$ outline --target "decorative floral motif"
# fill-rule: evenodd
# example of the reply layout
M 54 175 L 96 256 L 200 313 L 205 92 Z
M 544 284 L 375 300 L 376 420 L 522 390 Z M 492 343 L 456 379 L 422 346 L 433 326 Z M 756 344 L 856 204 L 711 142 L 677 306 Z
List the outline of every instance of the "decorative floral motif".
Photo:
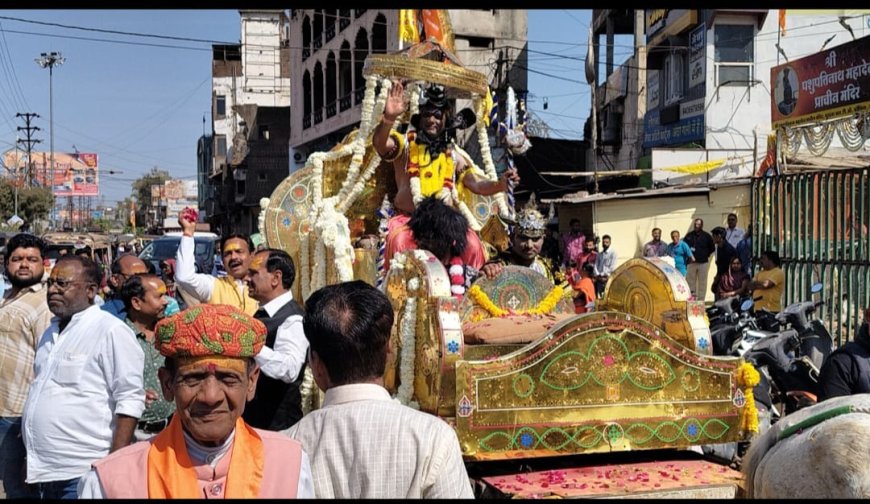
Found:
M 699 348 L 706 351 L 709 346 L 709 342 L 708 341 L 705 337 L 701 337 L 698 341 L 697 343 Z
M 564 294 L 564 289 L 560 286 L 555 286 L 539 304 L 530 310 L 522 310 L 518 311 L 510 310 L 505 310 L 495 305 L 490 299 L 486 293 L 482 291 L 478 285 L 474 285 L 468 290 L 468 294 L 475 303 L 489 313 L 492 317 L 503 317 L 509 315 L 542 315 L 549 314 L 556 306 Z
M 521 434 L 519 440 L 520 444 L 525 448 L 529 448 L 533 445 L 534 441 L 534 440 L 533 436 L 529 433 L 525 432 L 525 433 Z
M 606 367 L 610 367 L 614 365 L 615 361 L 614 357 L 609 354 L 604 356 L 603 361 L 603 365 Z
M 463 417 L 467 417 L 471 415 L 473 411 L 473 406 L 471 402 L 467 396 L 463 395 L 457 406 L 457 412 L 458 416 Z
M 448 353 L 453 354 L 455 354 L 459 352 L 459 343 L 456 341 L 449 341 L 446 346 Z

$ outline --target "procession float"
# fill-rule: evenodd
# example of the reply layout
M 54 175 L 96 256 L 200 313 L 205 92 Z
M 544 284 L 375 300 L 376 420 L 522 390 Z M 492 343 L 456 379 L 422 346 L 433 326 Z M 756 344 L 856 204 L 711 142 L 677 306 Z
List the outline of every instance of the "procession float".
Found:
M 631 259 L 616 270 L 594 312 L 577 315 L 563 289 L 529 268 L 508 265 L 496 279 L 479 278 L 462 296 L 451 290 L 449 269 L 427 250 L 411 250 L 395 255 L 387 269 L 383 259 L 386 225 L 396 187 L 392 163 L 383 162 L 370 144 L 393 82 L 402 81 L 410 108 L 395 124 L 404 129 L 414 114 L 422 88 L 433 83 L 445 86 L 451 99 L 471 100 L 481 164 L 457 147 L 457 152 L 478 175 L 497 180 L 486 123 L 488 87 L 486 76 L 463 67 L 446 45 L 432 38 L 393 54 L 370 55 L 363 66 L 366 83 L 359 128 L 328 152 L 311 153 L 305 166 L 289 175 L 261 205 L 260 228 L 269 246 L 286 250 L 298 265 L 293 295 L 302 301 L 323 285 L 358 279 L 382 287 L 394 306 L 393 359 L 387 363 L 386 386 L 398 401 L 442 418 L 454 427 L 473 478 L 471 467 L 524 461 L 525 472 L 480 471 L 480 483 L 495 493 L 519 496 L 639 495 L 646 492 L 706 491 L 673 495 L 733 497 L 740 474 L 726 467 L 676 455 L 691 446 L 745 441 L 758 429 L 752 390 L 758 379 L 758 372 L 738 358 L 713 356 L 703 303 L 692 301 L 686 281 L 671 265 L 659 259 Z M 471 228 L 496 249 L 506 247 L 505 223 L 514 216 L 505 193 L 480 197 L 459 188 L 454 193 Z M 581 457 L 643 451 L 658 454 L 654 462 L 614 464 L 599 460 L 591 466 Z M 534 464 L 554 457 L 570 461 L 570 467 Z M 529 468 L 562 467 L 529 473 Z

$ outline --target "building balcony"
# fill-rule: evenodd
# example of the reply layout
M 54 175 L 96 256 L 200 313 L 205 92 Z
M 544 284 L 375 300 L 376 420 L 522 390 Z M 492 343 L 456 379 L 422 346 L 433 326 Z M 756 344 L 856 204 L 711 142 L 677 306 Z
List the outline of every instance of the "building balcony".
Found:
M 340 97 L 339 102 L 339 110 L 342 112 L 351 108 L 352 104 L 351 102 L 352 98 L 352 93 Z
M 303 119 L 303 129 L 307 129 L 311 127 L 312 118 L 310 114 L 309 115 L 305 115 Z
M 310 55 L 310 49 L 307 47 L 306 47 L 302 49 L 302 59 L 303 61 L 307 60 Z
M 365 92 L 365 88 L 364 87 L 360 87 L 354 91 L 354 103 L 357 105 L 361 104 L 363 100 Z
M 323 44 L 322 39 L 319 37 L 317 37 L 313 42 L 313 48 L 315 51 L 321 48 Z
M 321 107 L 314 111 L 314 124 L 318 124 L 322 122 L 323 118 L 323 113 L 324 109 Z
M 326 116 L 328 117 L 332 117 L 336 115 L 337 111 L 337 101 L 333 101 L 326 105 Z
M 330 23 L 330 25 L 326 27 L 325 34 L 326 42 L 328 42 L 334 38 L 336 33 L 335 27 L 335 23 Z

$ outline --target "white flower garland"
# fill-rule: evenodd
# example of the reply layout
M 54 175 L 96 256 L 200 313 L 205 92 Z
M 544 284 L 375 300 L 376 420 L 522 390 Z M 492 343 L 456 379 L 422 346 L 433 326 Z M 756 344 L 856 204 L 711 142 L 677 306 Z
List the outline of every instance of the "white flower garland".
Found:
M 312 287 L 312 292 L 326 284 L 326 248 L 333 250 L 334 254 L 334 262 L 337 270 L 339 282 L 349 281 L 353 279 L 353 269 L 352 265 L 353 249 L 350 240 L 348 219 L 341 213 L 337 212 L 334 205 L 335 197 L 329 197 L 324 203 L 315 225 L 315 236 L 319 237 L 315 256 L 316 264 L 316 273 Z
M 373 153 L 370 161 L 365 171 L 344 199 L 339 204 L 337 209 L 339 213 L 344 213 L 354 203 L 356 199 L 363 190 L 366 184 L 373 175 L 379 165 L 380 165 L 381 159 L 377 153 Z
M 411 177 L 409 182 L 413 201 L 415 208 L 421 202 L 423 198 L 422 194 L 421 183 L 419 177 Z
M 360 126 L 358 131 L 356 137 L 351 144 L 352 148 L 352 156 L 347 175 L 342 184 L 339 194 L 339 199 L 343 198 L 346 193 L 353 185 L 359 174 L 359 168 L 363 161 L 365 153 L 365 144 L 371 132 L 372 126 L 373 113 L 375 108 L 375 89 L 377 85 L 378 77 L 373 75 L 366 78 L 366 85 L 364 97 L 361 109 L 361 117 Z M 386 94 L 385 89 L 390 83 L 386 79 L 380 94 L 386 101 Z
M 265 197 L 260 199 L 259 203 L 260 205 L 260 211 L 258 217 L 258 231 L 265 236 L 265 224 L 266 212 L 269 204 L 270 198 Z
M 302 297 L 303 300 L 308 298 L 311 293 L 310 287 L 311 275 L 309 260 L 310 253 L 309 234 L 307 233 L 301 233 L 299 238 L 300 256 L 300 285 Z
M 408 111 L 410 112 L 409 117 L 415 114 L 419 113 L 419 102 L 421 91 L 421 84 L 418 82 L 414 82 L 409 88 L 410 93 L 409 102 L 410 106 Z
M 475 124 L 478 135 L 478 139 L 480 146 L 481 154 L 487 178 L 493 181 L 497 181 L 498 179 L 490 148 L 488 135 L 484 121 L 478 120 Z M 498 205 L 500 215 L 504 218 L 511 218 L 512 212 L 509 208 L 506 201 L 506 194 L 503 192 L 493 195 Z M 473 98 L 473 105 L 477 113 L 478 119 L 484 116 L 485 105 L 480 95 L 474 93 Z
M 411 297 L 406 300 L 404 312 L 401 321 L 400 337 L 401 341 L 400 368 L 400 385 L 397 391 L 396 399 L 402 404 L 419 409 L 419 405 L 412 400 L 414 391 L 415 367 L 416 348 L 415 339 L 417 312 L 417 298 Z

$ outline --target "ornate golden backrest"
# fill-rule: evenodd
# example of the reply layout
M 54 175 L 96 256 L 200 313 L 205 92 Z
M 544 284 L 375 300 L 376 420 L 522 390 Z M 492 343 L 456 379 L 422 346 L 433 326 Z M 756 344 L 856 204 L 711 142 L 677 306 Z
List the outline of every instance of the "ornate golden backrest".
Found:
M 493 360 L 483 361 L 460 360 L 456 367 L 456 427 L 463 453 L 467 458 L 478 460 L 540 457 L 564 454 L 635 450 L 730 442 L 744 439 L 746 433 L 741 430 L 745 399 L 737 379 L 741 359 L 710 357 L 691 351 L 651 324 L 629 314 L 607 311 L 580 315 L 557 326 L 543 339 Z
M 605 291 L 603 298 L 596 306 L 596 310 L 609 310 L 627 313 L 648 321 L 691 350 L 708 355 L 712 355 L 711 338 L 704 303 L 699 301 L 690 300 L 691 293 L 685 278 L 671 264 L 660 258 L 633 258 L 624 263 L 614 271 Z

